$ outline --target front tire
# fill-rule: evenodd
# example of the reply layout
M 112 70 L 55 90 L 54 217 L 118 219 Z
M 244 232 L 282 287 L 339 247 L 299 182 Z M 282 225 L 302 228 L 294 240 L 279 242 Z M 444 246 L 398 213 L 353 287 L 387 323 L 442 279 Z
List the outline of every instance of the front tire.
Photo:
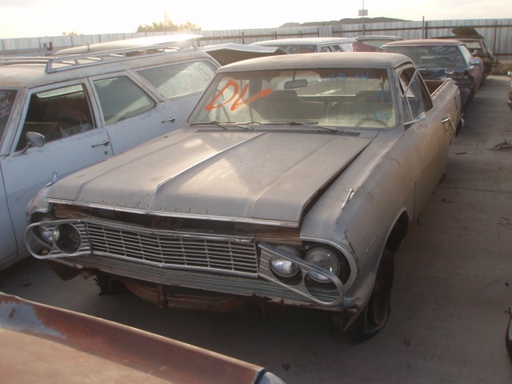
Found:
M 390 301 L 394 275 L 394 252 L 386 248 L 383 254 L 378 270 L 371 298 L 366 306 L 351 326 L 347 329 L 346 334 L 348 339 L 353 342 L 362 342 L 374 336 L 382 330 L 388 321 L 390 313 Z

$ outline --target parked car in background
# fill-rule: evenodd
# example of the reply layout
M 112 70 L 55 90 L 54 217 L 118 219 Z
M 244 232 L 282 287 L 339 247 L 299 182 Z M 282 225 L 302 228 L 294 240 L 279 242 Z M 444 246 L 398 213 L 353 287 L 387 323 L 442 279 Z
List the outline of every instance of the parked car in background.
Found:
M 437 39 L 419 39 L 415 40 L 405 40 L 387 43 L 381 47 L 382 51 L 400 53 L 410 57 L 418 67 L 421 73 L 424 78 L 439 78 L 448 77 L 453 79 L 459 87 L 461 94 L 462 105 L 464 110 L 469 106 L 480 87 L 485 77 L 483 64 L 481 59 L 473 57 L 465 45 L 461 42 L 457 40 Z
M 162 137 L 69 176 L 40 191 L 30 204 L 27 243 L 33 256 L 47 261 L 62 278 L 97 275 L 99 281 L 116 280 L 143 299 L 162 306 L 180 306 L 223 311 L 251 300 L 328 311 L 333 331 L 345 331 L 356 340 L 363 340 L 381 331 L 389 316 L 391 288 L 393 283 L 393 255 L 445 173 L 449 147 L 460 121 L 460 93 L 452 79 L 424 81 L 410 59 L 404 55 L 383 53 L 314 53 L 278 56 L 247 60 L 221 67 L 189 117 L 185 126 Z
M 512 307 L 510 307 L 509 310 L 510 317 L 508 323 L 505 339 L 506 347 L 510 359 L 512 362 Z
M 454 35 L 456 36 L 440 37 L 443 39 L 455 39 L 460 41 L 464 43 L 473 56 L 478 57 L 482 59 L 485 70 L 485 77 L 487 77 L 498 62 L 495 58 L 491 50 L 487 46 L 484 41 L 483 36 L 477 35 L 473 36 L 463 35 Z
M 282 380 L 262 367 L 188 344 L 110 321 L 0 293 L 0 375 L 3 383 L 29 383 L 35 380 L 39 383 L 134 383 L 213 384 L 285 384 Z
M 274 47 L 251 46 L 246 44 L 229 43 L 203 46 L 199 46 L 199 39 L 203 36 L 192 34 L 182 34 L 176 35 L 172 34 L 170 35 L 163 35 L 111 41 L 67 48 L 56 51 L 54 55 L 59 56 L 80 55 L 107 51 L 124 53 L 128 51 L 130 56 L 151 53 L 174 51 L 181 49 L 195 49 L 207 52 L 211 56 L 221 65 L 225 65 L 233 62 L 250 58 L 275 55 L 278 54 L 287 54 L 282 49 Z
M 238 61 L 253 58 L 278 55 L 286 54 L 288 53 L 277 47 L 272 47 L 231 43 L 227 43 L 223 44 L 209 45 L 197 48 L 204 51 L 211 55 L 219 64 L 226 65 Z
M 512 111 L 512 70 L 508 72 L 508 77 L 511 78 L 511 80 L 509 84 L 508 96 L 507 101 L 508 105 Z
M 361 35 L 354 38 L 359 42 L 379 48 L 384 44 L 393 41 L 397 41 L 402 40 L 404 39 L 398 36 L 384 35 Z
M 197 42 L 201 35 L 193 34 L 171 34 L 167 35 L 161 35 L 126 39 L 116 40 L 70 47 L 54 51 L 52 55 L 57 56 L 65 56 L 87 54 L 104 52 L 109 51 L 110 53 L 117 51 L 121 54 L 125 54 L 130 56 L 153 53 L 173 51 L 192 48 L 198 46 Z
M 22 57 L 0 58 L 0 208 L 1 234 L 0 269 L 4 269 L 27 255 L 24 243 L 27 204 L 37 191 L 50 182 L 82 168 L 110 157 L 181 126 L 219 65 L 209 54 L 196 50 L 175 50 L 171 52 L 143 52 L 138 48 L 134 50 L 99 51 L 81 55 L 26 58 Z
M 307 38 L 294 38 L 278 39 L 261 41 L 250 44 L 250 45 L 254 45 L 280 48 L 290 54 L 297 53 L 331 52 L 368 52 L 377 51 L 377 48 L 360 42 L 353 38 L 320 37 L 309 37 Z

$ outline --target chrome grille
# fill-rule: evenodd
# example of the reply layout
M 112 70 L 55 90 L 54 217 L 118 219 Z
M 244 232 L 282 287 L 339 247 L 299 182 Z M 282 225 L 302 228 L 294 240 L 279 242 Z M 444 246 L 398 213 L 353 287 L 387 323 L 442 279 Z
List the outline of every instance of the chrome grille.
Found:
M 176 267 L 186 269 L 206 270 L 257 276 L 258 270 L 257 252 L 255 244 L 250 237 L 236 237 L 174 231 L 155 230 L 139 227 L 122 226 L 100 222 L 86 222 L 87 233 L 92 252 L 97 255 L 126 259 L 132 261 L 164 267 Z

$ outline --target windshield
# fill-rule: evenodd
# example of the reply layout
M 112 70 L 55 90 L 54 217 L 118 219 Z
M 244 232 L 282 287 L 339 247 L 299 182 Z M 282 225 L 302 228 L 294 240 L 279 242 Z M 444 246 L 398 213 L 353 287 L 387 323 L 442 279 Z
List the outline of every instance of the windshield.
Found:
M 192 113 L 188 122 L 192 124 L 214 123 L 218 125 L 222 123 L 231 124 L 250 124 L 254 126 L 272 124 L 289 124 L 293 125 L 308 124 L 323 126 L 358 128 L 383 128 L 393 127 L 396 121 L 394 105 L 391 95 L 388 72 L 384 69 L 339 68 L 324 69 L 252 71 L 218 74 L 210 85 Z
M 394 46 L 386 47 L 385 50 L 391 52 L 400 53 L 410 57 L 417 66 L 422 69 L 458 68 L 466 68 L 469 66 L 464 56 L 461 52 L 459 46 L 454 46 L 439 45 L 435 46 Z
M 311 44 L 303 44 L 299 45 L 295 44 L 277 44 L 274 46 L 280 48 L 290 54 L 305 53 L 309 53 L 318 52 L 319 50 L 317 45 Z
M 5 90 L 0 89 L 0 139 L 2 139 L 8 121 L 13 107 L 15 98 L 17 94 L 16 90 Z

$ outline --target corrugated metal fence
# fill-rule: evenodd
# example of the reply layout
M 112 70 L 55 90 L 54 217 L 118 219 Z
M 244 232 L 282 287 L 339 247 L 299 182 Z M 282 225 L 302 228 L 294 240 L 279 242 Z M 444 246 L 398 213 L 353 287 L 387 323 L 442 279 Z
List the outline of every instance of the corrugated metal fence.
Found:
M 330 36 L 341 37 L 353 37 L 365 34 L 397 35 L 405 39 L 426 38 L 432 38 L 452 35 L 451 28 L 464 26 L 476 28 L 479 34 L 483 35 L 486 44 L 500 60 L 512 60 L 512 19 L 484 19 L 480 20 L 454 20 L 381 23 L 341 24 L 333 26 L 303 26 L 267 29 L 225 30 L 209 31 L 192 31 L 202 36 L 197 40 L 200 46 L 227 43 L 236 43 L 247 44 L 261 40 L 290 37 Z M 111 41 L 148 36 L 162 35 L 166 33 L 121 33 L 117 34 L 87 35 L 73 35 L 35 38 L 0 39 L 0 54 L 21 54 L 29 52 L 41 52 L 70 47 Z

